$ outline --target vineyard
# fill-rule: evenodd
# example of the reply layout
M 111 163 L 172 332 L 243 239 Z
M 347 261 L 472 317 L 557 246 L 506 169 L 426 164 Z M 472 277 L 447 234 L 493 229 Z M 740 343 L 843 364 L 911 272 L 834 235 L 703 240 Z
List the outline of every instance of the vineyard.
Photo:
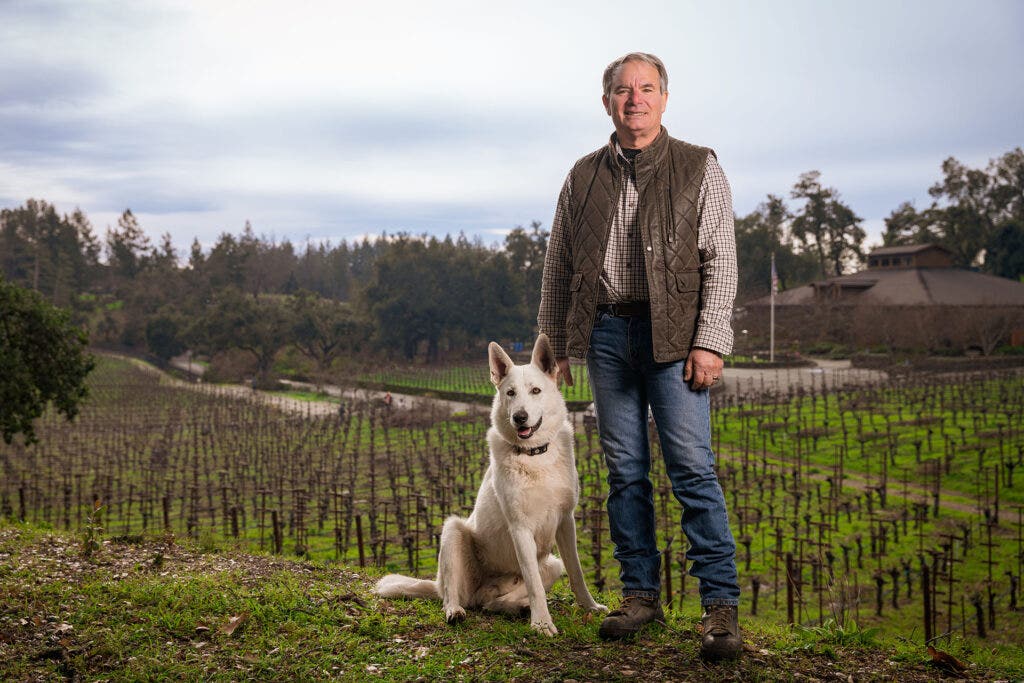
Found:
M 921 375 L 846 387 L 804 385 L 791 392 L 755 387 L 718 396 L 711 416 L 720 477 L 730 508 L 744 593 L 742 614 L 776 623 L 874 625 L 922 643 L 960 635 L 1008 645 L 1024 641 L 1019 609 L 1024 541 L 1024 377 L 1018 372 L 953 376 Z M 486 417 L 388 409 L 379 403 L 349 404 L 346 412 L 285 409 L 260 393 L 246 397 L 201 392 L 121 360 L 102 359 L 91 378 L 91 398 L 74 424 L 50 415 L 39 422 L 39 445 L 3 447 L 0 516 L 73 531 L 88 540 L 102 535 L 128 542 L 143 535 L 189 537 L 208 549 L 229 546 L 423 575 L 432 575 L 441 525 L 448 514 L 468 514 L 486 463 Z M 619 587 L 604 507 L 604 466 L 594 423 L 581 414 L 576 417 L 578 466 L 582 488 L 578 520 L 580 552 L 589 581 L 600 591 Z M 696 585 L 684 572 L 686 545 L 678 530 L 679 509 L 663 475 L 652 424 L 653 471 L 666 600 L 698 609 Z

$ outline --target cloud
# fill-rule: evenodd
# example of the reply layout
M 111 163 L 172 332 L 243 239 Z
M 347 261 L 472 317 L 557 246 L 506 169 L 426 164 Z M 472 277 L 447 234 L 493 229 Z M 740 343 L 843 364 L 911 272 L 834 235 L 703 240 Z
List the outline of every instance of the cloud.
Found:
M 251 220 L 257 230 L 299 240 L 309 235 L 331 239 L 396 230 L 493 236 L 534 219 L 549 223 L 558 190 L 572 161 L 605 142 L 611 126 L 599 103 L 600 71 L 612 57 L 637 48 L 659 53 L 669 66 L 671 95 L 665 124 L 676 137 L 715 147 L 733 187 L 736 211 L 749 213 L 769 192 L 786 196 L 800 173 L 817 168 L 859 215 L 876 224 L 901 201 L 915 198 L 922 205 L 945 157 L 952 155 L 975 167 L 1021 143 L 1019 122 L 1024 115 L 1024 47 L 1017 35 L 1024 13 L 1020 3 L 995 2 L 974 6 L 949 1 L 840 4 L 654 3 L 641 40 L 615 20 L 614 3 L 556 4 L 534 0 L 498 7 L 464 1 L 360 3 L 200 3 L 43 1 L 0 5 L 0 202 L 7 207 L 40 196 L 67 210 L 79 205 L 102 226 L 130 206 L 151 234 L 170 231 L 179 246 L 198 236 L 205 244 Z

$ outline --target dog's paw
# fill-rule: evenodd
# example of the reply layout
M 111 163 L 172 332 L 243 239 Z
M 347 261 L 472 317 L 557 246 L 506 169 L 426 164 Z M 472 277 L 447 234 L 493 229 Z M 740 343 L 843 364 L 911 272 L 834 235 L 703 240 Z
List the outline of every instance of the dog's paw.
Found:
M 554 624 L 550 621 L 533 621 L 530 625 L 532 629 L 547 636 L 552 637 L 558 634 L 558 631 Z
M 465 610 L 461 607 L 451 607 L 445 609 L 445 616 L 447 623 L 452 624 L 458 623 L 464 620 L 466 616 Z
M 604 614 L 609 612 L 609 608 L 603 604 L 595 603 L 593 605 L 587 608 L 589 612 L 598 613 Z

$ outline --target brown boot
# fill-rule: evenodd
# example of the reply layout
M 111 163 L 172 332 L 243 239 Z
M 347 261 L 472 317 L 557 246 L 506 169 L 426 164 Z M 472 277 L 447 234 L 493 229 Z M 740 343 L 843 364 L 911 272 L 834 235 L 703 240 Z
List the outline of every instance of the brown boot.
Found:
M 635 596 L 626 596 L 618 608 L 608 614 L 601 623 L 599 630 L 599 636 L 606 640 L 620 640 L 636 633 L 646 624 L 652 621 L 664 622 L 664 614 L 658 599 Z
M 738 658 L 742 652 L 742 643 L 738 623 L 738 610 L 736 606 L 722 605 L 708 605 L 702 618 L 703 633 L 700 651 L 701 657 L 709 661 L 718 661 Z

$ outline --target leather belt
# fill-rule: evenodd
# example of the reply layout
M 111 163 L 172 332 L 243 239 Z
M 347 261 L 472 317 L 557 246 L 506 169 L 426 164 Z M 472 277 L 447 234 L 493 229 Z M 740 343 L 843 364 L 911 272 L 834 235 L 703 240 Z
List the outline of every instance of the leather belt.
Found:
M 598 304 L 597 310 L 608 314 L 615 317 L 650 317 L 650 303 L 646 302 L 624 302 L 608 304 Z

